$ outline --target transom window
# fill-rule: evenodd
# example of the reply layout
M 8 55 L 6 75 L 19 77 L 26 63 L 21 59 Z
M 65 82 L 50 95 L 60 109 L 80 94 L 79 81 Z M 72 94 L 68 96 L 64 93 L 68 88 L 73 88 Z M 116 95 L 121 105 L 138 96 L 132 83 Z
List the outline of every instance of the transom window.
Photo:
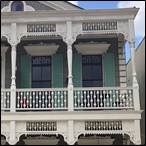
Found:
M 49 56 L 43 56 L 35 57 L 37 56 L 33 57 L 32 58 L 32 88 L 50 88 L 51 86 L 51 57 Z
M 22 1 L 13 1 L 11 5 L 11 11 L 24 11 L 24 6 Z
M 83 87 L 99 87 L 103 86 L 102 68 L 102 55 L 83 55 L 82 58 L 82 75 Z

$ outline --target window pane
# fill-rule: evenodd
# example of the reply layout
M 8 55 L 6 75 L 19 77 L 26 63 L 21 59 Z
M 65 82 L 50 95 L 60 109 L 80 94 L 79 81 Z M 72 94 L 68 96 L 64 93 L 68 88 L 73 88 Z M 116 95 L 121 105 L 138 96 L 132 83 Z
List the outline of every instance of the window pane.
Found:
M 42 80 L 51 80 L 51 71 L 49 70 L 51 70 L 50 67 L 51 66 L 43 66 L 42 69 Z
M 84 65 L 83 68 L 83 79 L 92 79 L 92 66 L 88 65 Z
M 42 88 L 51 88 L 51 82 L 42 82 Z
M 93 87 L 102 87 L 102 81 L 93 81 Z
M 41 88 L 42 87 L 41 82 L 32 82 L 32 88 Z
M 101 58 L 102 60 L 101 56 L 102 55 L 98 56 L 92 56 L 93 62 L 94 63 L 101 63 L 102 62 Z
M 92 81 L 83 81 L 83 87 L 92 87 Z
M 82 61 L 83 64 L 91 64 L 92 62 L 92 56 L 83 56 Z
M 12 11 L 23 11 L 23 6 L 22 2 L 13 2 L 12 5 Z
M 100 65 L 93 65 L 93 79 L 102 79 L 102 69 Z
M 33 65 L 41 65 L 41 57 L 33 57 L 32 62 Z
M 33 67 L 32 69 L 33 75 L 32 79 L 33 81 L 36 80 L 41 80 L 41 67 Z
M 42 57 L 42 64 L 51 64 L 51 62 L 50 57 Z

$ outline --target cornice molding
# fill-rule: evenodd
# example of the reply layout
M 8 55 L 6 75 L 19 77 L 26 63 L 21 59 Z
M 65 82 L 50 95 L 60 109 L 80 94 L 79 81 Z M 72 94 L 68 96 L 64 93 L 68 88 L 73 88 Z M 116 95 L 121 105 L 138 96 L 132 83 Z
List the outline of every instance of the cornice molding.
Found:
M 137 14 L 139 9 L 137 8 L 125 8 L 121 9 L 110 9 L 100 10 L 63 10 L 55 11 L 53 10 L 37 12 L 39 11 L 19 12 L 20 13 L 10 12 L 2 12 L 1 15 L 1 20 L 3 24 L 4 20 L 2 19 L 10 19 L 9 21 L 12 19 L 17 18 L 17 20 L 14 20 L 19 22 L 19 18 L 21 19 L 21 23 L 23 23 L 22 18 L 25 19 L 25 23 L 27 22 L 27 18 L 34 18 L 33 20 L 33 22 L 35 18 L 41 18 L 41 22 L 43 17 L 44 19 L 45 17 L 44 22 L 46 18 L 49 18 L 49 21 L 53 20 L 54 22 L 57 17 L 58 22 L 59 21 L 61 21 L 60 17 L 61 17 L 65 18 L 62 20 L 68 20 L 81 21 L 85 20 L 84 21 L 88 20 L 88 21 L 93 19 L 94 20 L 98 18 L 99 20 L 103 20 L 106 18 L 107 20 L 121 20 L 134 19 L 136 15 Z M 109 18 L 110 15 L 110 19 Z M 50 19 L 51 17 L 51 20 Z M 75 19 L 72 19 L 73 18 Z M 37 20 L 38 22 L 38 19 Z M 30 20 L 29 21 L 30 23 Z
M 103 43 L 98 43 L 92 42 L 94 43 L 89 42 L 91 43 L 82 43 L 75 45 L 75 47 L 79 53 L 83 54 L 84 55 L 89 54 L 87 55 L 91 54 L 89 55 L 94 54 L 101 54 L 105 53 L 108 49 L 110 45 L 111 44 Z
M 39 44 L 41 45 L 34 45 L 24 46 L 24 47 L 28 54 L 33 55 L 31 56 L 35 56 L 40 55 L 38 56 L 43 55 L 41 56 L 46 55 L 51 55 L 55 53 L 56 53 L 57 49 L 58 49 L 59 45 L 53 45 L 55 44 L 51 45 L 50 44 L 48 45 L 43 45 Z

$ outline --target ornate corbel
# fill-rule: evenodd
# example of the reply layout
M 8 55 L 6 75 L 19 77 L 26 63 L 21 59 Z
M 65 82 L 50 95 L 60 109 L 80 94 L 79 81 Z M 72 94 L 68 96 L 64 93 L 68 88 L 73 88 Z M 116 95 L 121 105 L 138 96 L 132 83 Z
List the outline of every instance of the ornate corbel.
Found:
M 141 140 L 135 137 L 134 132 L 126 132 L 125 134 L 129 135 L 130 141 L 136 145 L 140 145 L 141 144 Z

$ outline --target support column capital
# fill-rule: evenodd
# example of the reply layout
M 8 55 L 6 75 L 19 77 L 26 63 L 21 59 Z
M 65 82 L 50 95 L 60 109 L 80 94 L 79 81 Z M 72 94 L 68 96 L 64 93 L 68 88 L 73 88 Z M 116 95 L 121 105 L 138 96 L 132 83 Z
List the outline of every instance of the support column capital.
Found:
M 8 42 L 11 46 L 13 51 L 14 50 L 15 50 L 18 44 L 19 43 L 20 43 L 21 38 L 18 38 L 14 40 L 11 36 L 8 40 Z
M 67 45 L 68 46 L 72 46 L 72 44 L 76 41 L 76 37 L 74 36 L 73 36 L 69 39 L 65 36 L 63 39 L 63 40 Z
M 130 48 L 135 48 L 135 39 L 132 39 L 128 41 L 128 42 L 130 46 Z

